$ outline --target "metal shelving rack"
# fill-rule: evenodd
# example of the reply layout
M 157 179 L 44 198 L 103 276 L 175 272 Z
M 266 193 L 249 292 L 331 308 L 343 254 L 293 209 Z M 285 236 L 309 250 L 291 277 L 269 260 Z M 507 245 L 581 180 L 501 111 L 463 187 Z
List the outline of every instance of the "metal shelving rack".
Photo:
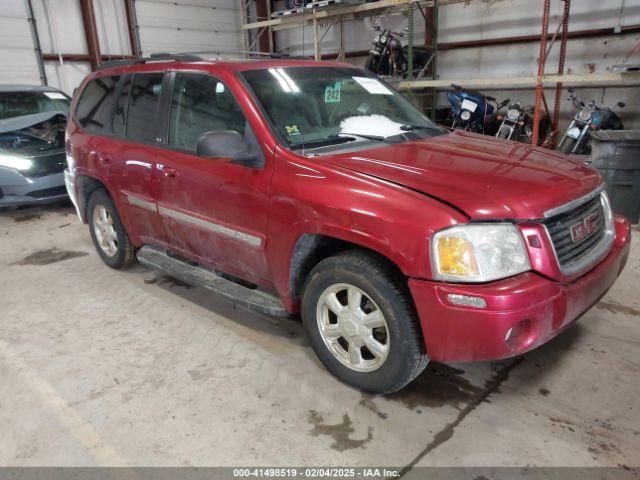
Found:
M 320 45 L 329 29 L 336 24 L 340 27 L 340 42 L 337 60 L 343 60 L 345 56 L 344 35 L 344 21 L 394 13 L 404 13 L 408 18 L 408 41 L 409 77 L 394 84 L 400 90 L 425 93 L 434 99 L 437 91 L 449 89 L 452 83 L 464 85 L 471 88 L 535 89 L 536 97 L 534 108 L 535 115 L 539 120 L 543 106 L 552 121 L 552 131 L 557 132 L 562 88 L 572 86 L 640 86 L 640 72 L 612 72 L 596 74 L 565 74 L 564 70 L 569 34 L 568 30 L 571 0 L 557 0 L 563 3 L 563 15 L 555 32 L 549 42 L 549 29 L 551 0 L 543 0 L 542 24 L 537 76 L 528 77 L 494 78 L 439 79 L 437 73 L 438 41 L 438 12 L 440 8 L 474 0 L 380 0 L 375 2 L 352 5 L 336 5 L 323 9 L 312 8 L 309 12 L 270 19 L 251 19 L 249 14 L 243 17 L 243 32 L 255 31 L 254 40 L 247 50 L 252 51 L 261 35 L 268 31 L 270 39 L 273 31 L 311 26 L 313 30 L 313 46 L 314 58 L 318 60 L 322 58 Z M 412 55 L 414 44 L 414 13 L 417 8 L 425 20 L 427 32 L 426 38 L 433 53 L 427 66 L 413 78 Z M 557 43 L 560 49 L 558 68 L 556 72 L 551 74 L 546 73 L 546 65 L 551 50 Z M 547 88 L 555 88 L 554 108 L 552 113 L 544 93 Z M 536 121 L 533 141 L 537 141 L 538 134 Z M 432 115 L 435 116 L 435 101 L 431 100 Z M 246 3 L 244 13 L 250 11 Z M 326 28 L 323 34 L 319 33 L 321 28 Z M 251 2 L 256 0 L 241 0 Z

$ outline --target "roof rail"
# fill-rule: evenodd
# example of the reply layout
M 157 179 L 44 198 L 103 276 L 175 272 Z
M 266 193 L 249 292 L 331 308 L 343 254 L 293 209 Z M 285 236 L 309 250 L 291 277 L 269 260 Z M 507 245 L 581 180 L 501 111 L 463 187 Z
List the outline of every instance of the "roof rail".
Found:
M 114 67 L 123 67 L 143 63 L 158 61 L 196 62 L 200 61 L 204 61 L 204 59 L 198 55 L 178 53 L 179 54 L 161 53 L 154 53 L 147 57 L 142 57 L 135 59 L 113 60 L 101 64 L 96 70 L 101 70 Z

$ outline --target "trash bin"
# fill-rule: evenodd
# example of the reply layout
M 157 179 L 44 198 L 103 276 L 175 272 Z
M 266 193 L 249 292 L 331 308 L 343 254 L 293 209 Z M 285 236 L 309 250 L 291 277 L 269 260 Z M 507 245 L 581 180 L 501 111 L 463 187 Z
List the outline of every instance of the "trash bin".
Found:
M 607 191 L 611 200 L 613 211 L 626 216 L 633 224 L 638 223 L 640 216 L 640 130 L 601 130 L 592 132 L 592 147 L 591 158 L 592 166 L 596 168 L 605 179 L 607 186 Z

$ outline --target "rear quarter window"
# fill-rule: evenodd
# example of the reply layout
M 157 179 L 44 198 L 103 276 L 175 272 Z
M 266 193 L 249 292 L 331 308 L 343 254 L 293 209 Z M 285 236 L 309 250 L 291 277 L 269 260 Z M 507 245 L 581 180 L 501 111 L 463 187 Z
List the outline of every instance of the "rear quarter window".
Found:
M 99 133 L 105 133 L 108 129 L 110 124 L 117 83 L 118 84 L 119 76 L 110 76 L 93 79 L 87 84 L 80 97 L 75 115 L 78 123 L 84 128 L 89 131 Z

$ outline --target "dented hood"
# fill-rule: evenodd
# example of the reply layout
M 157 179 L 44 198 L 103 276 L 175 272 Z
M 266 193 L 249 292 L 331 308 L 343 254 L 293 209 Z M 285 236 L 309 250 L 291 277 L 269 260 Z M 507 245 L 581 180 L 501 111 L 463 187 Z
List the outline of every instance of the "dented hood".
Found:
M 455 131 L 450 134 L 362 151 L 318 157 L 317 159 L 355 171 L 402 185 L 443 201 L 463 211 L 472 219 L 534 219 L 543 218 L 544 212 L 587 194 L 599 186 L 602 180 L 596 171 L 580 162 L 553 151 L 466 132 Z

